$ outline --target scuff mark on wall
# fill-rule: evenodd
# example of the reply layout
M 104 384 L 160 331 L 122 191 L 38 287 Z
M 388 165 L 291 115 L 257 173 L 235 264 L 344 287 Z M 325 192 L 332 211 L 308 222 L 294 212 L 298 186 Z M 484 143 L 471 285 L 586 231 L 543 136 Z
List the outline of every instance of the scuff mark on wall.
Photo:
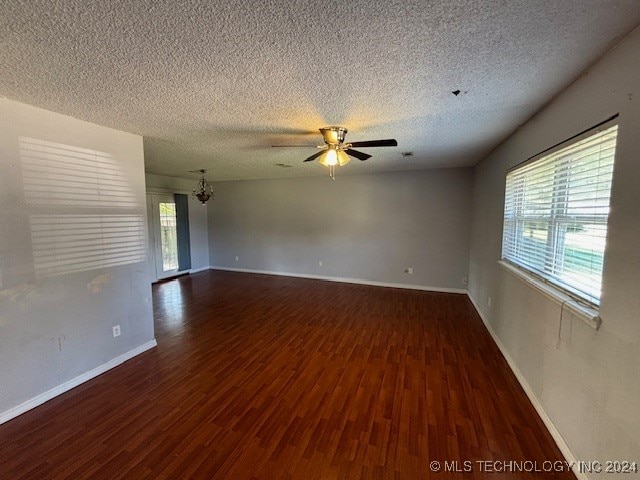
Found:
M 16 307 L 21 310 L 26 310 L 30 300 L 32 301 L 35 296 L 37 296 L 37 288 L 35 284 L 29 283 L 24 283 L 13 287 L 2 290 L 0 290 L 0 314 L 5 314 L 11 315 L 10 309 Z M 0 326 L 8 324 L 8 321 L 4 315 L 0 315 Z
M 23 300 L 27 297 L 33 293 L 35 293 L 37 289 L 35 285 L 30 283 L 24 283 L 11 288 L 0 291 L 0 297 L 4 297 L 8 299 L 13 302 L 18 302 Z
M 110 284 L 112 280 L 112 274 L 103 274 L 93 278 L 87 285 L 87 288 L 91 293 L 96 294 L 102 291 L 102 288 L 106 285 Z

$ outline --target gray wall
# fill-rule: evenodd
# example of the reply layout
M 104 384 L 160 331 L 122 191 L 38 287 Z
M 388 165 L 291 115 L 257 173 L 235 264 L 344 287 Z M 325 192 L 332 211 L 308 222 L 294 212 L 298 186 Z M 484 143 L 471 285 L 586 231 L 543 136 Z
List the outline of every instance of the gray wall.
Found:
M 516 366 L 578 460 L 606 460 L 625 459 L 640 461 L 640 321 L 640 97 L 640 29 L 633 33 L 475 168 L 472 239 L 470 258 L 470 294 L 514 361 Z M 620 117 L 600 314 L 603 321 L 601 329 L 597 332 L 579 320 L 566 318 L 562 343 L 557 347 L 560 307 L 497 265 L 501 250 L 502 218 L 505 175 L 508 168 L 536 153 L 618 112 Z M 489 308 L 488 297 L 493 300 Z
M 215 184 L 215 201 L 209 205 L 209 233 L 211 261 L 214 266 L 353 279 L 447 289 L 466 289 L 462 278 L 467 277 L 470 222 L 471 169 L 441 169 L 423 171 L 349 175 L 338 173 L 334 183 L 329 176 L 271 180 L 220 182 Z M 408 266 L 415 270 L 412 276 L 403 272 Z
M 210 266 L 209 257 L 208 222 L 207 211 L 208 205 L 203 205 L 194 198 L 191 194 L 192 190 L 196 187 L 197 180 L 150 174 L 145 174 L 146 182 L 146 187 L 148 191 L 164 191 L 172 193 L 185 193 L 189 195 L 189 222 L 191 257 L 191 270 L 196 270 L 206 268 Z
M 154 340 L 150 282 L 146 259 L 146 232 L 142 138 L 0 98 L 0 270 L 0 414 L 136 348 Z M 111 327 L 121 325 L 122 336 L 114 339 Z

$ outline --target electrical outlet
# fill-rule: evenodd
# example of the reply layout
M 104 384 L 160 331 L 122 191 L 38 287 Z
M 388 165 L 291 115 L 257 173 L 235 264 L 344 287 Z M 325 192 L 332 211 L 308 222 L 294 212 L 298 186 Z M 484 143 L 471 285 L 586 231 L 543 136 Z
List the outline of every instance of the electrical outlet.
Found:
M 468 279 L 467 277 L 463 277 L 462 279 L 462 283 L 463 285 L 467 285 L 468 283 Z
M 404 270 L 404 273 L 409 274 L 413 274 L 413 268 L 411 267 L 409 267 Z
M 323 267 L 323 262 L 321 261 L 319 261 L 318 264 L 319 267 Z
M 112 329 L 114 338 L 120 336 L 121 334 L 121 330 L 120 325 L 114 325 Z
M 489 308 L 490 307 L 491 307 L 492 302 L 492 298 L 490 297 L 488 297 L 487 303 Z
M 239 256 L 235 256 L 235 261 L 238 262 L 239 260 Z

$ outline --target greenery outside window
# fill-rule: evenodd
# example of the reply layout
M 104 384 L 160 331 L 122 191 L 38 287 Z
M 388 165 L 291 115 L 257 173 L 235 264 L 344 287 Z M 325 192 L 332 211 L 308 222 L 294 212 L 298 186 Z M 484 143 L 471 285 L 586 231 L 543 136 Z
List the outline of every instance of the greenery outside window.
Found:
M 617 135 L 617 125 L 610 124 L 559 147 L 550 153 L 538 156 L 508 171 L 506 182 L 502 251 L 502 259 L 519 268 L 523 269 L 577 299 L 590 305 L 598 306 L 600 301 L 611 187 Z

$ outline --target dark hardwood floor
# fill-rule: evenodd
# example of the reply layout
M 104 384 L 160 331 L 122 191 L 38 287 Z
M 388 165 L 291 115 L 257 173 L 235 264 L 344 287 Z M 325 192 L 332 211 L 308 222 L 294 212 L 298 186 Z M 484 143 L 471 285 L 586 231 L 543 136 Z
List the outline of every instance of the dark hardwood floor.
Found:
M 302 279 L 224 272 L 204 272 L 154 286 L 157 347 L 0 427 L 0 479 L 137 479 L 141 478 L 264 479 L 381 479 L 576 478 L 570 473 L 518 473 L 486 474 L 475 461 L 534 461 L 540 468 L 544 461 L 561 461 L 562 456 L 466 296 L 353 285 Z M 472 461 L 470 473 L 430 472 L 430 461 Z

